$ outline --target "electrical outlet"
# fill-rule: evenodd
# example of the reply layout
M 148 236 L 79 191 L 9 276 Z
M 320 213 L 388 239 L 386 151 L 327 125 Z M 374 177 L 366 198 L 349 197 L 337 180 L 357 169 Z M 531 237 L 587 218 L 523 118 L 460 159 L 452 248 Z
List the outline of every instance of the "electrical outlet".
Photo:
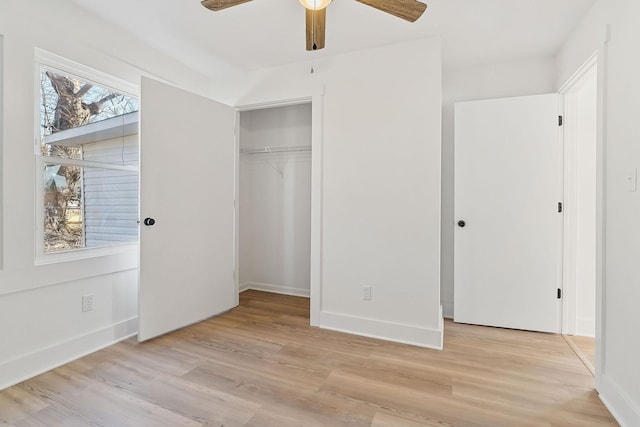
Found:
M 92 311 L 94 308 L 94 294 L 87 294 L 89 295 L 84 295 L 82 298 L 82 311 L 85 312 Z
M 371 286 L 363 286 L 363 300 L 367 301 L 371 300 Z

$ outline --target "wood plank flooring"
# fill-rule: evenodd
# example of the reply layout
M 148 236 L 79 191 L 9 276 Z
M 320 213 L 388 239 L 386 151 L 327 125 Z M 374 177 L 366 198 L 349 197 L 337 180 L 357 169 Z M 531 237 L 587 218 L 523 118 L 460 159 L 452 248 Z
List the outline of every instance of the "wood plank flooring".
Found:
M 560 335 L 445 323 L 445 351 L 425 349 L 309 327 L 308 299 L 250 291 L 242 292 L 240 306 L 230 312 L 140 345 L 130 339 L 0 392 L 0 423 L 16 426 L 294 426 L 592 426 L 617 425 L 593 389 L 593 377 Z
M 595 338 L 579 336 L 565 335 L 565 339 L 576 354 L 582 361 L 590 372 L 595 376 Z

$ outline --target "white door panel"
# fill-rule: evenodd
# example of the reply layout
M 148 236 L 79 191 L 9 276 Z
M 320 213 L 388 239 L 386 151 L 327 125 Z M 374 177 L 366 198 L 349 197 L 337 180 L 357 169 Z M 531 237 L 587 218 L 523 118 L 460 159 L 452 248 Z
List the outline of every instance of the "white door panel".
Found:
M 237 292 L 233 278 L 234 216 L 234 145 L 235 111 L 230 107 L 182 90 L 143 77 L 141 87 L 141 118 L 140 209 L 142 218 L 149 217 L 155 220 L 153 227 L 141 224 L 140 243 L 139 341 L 145 340 L 199 321 L 232 308 L 235 304 Z
M 455 108 L 455 219 L 467 223 L 463 228 L 455 224 L 455 257 L 454 320 L 458 322 L 541 331 L 558 332 L 560 301 L 557 297 L 557 290 L 560 286 L 560 253 L 562 214 L 558 213 L 558 204 L 561 200 L 561 147 L 558 137 L 558 95 L 552 94 L 533 96 L 458 103 Z

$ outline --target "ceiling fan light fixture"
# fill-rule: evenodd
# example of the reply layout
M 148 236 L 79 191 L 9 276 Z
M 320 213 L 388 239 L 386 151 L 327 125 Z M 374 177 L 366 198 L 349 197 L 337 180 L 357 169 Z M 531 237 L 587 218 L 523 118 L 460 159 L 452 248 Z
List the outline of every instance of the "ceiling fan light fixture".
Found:
M 313 10 L 320 10 L 325 8 L 330 4 L 332 0 L 299 0 L 299 1 L 306 9 Z
M 299 0 L 299 2 L 305 9 L 305 23 L 306 43 L 305 47 L 307 51 L 313 51 L 325 48 L 326 12 L 326 8 L 331 4 L 332 0 Z M 415 0 L 354 0 L 356 1 L 402 19 L 409 22 L 414 22 L 421 16 L 428 6 L 421 1 Z M 201 0 L 202 5 L 206 8 L 214 12 L 253 1 L 251 0 Z

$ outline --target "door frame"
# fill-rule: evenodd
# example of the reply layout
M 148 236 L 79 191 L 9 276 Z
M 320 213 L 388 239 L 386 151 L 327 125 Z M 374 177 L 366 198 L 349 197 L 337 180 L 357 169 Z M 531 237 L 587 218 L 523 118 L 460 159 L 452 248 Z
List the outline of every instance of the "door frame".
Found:
M 234 278 L 237 294 L 236 305 L 239 304 L 239 211 L 238 207 L 239 195 L 239 162 L 240 134 L 239 130 L 240 116 L 241 112 L 311 103 L 312 108 L 311 167 L 311 233 L 310 268 L 310 326 L 319 326 L 322 306 L 322 203 L 322 185 L 323 171 L 322 166 L 323 110 L 324 88 L 320 88 L 313 91 L 285 98 L 269 98 L 255 102 L 236 105 L 235 154 L 235 192 L 234 215 Z
M 577 288 L 575 272 L 576 268 L 577 246 L 577 224 L 578 216 L 573 206 L 577 204 L 576 151 L 576 142 L 577 136 L 570 125 L 573 120 L 571 116 L 575 102 L 572 98 L 572 92 L 583 80 L 587 73 L 595 69 L 597 74 L 598 55 L 595 51 L 587 60 L 569 79 L 559 90 L 560 98 L 560 110 L 565 120 L 565 125 L 562 130 L 561 137 L 564 152 L 563 167 L 564 182 L 563 187 L 565 206 L 569 206 L 564 213 L 562 268 L 562 287 L 563 291 L 562 308 L 562 334 L 574 335 L 576 328 L 575 320 Z M 596 195 L 596 204 L 601 203 L 598 195 Z M 596 222 L 598 227 L 598 218 Z
M 605 348 L 606 342 L 606 256 L 606 188 L 605 184 L 606 168 L 605 158 L 607 141 L 606 132 L 607 94 L 608 48 L 610 40 L 610 24 L 606 24 L 603 29 L 602 40 L 595 51 L 560 88 L 560 93 L 579 76 L 586 72 L 585 66 L 593 60 L 597 69 L 597 117 L 596 146 L 596 311 L 595 316 L 596 320 L 595 337 L 595 389 L 601 391 L 602 377 L 606 356 Z

